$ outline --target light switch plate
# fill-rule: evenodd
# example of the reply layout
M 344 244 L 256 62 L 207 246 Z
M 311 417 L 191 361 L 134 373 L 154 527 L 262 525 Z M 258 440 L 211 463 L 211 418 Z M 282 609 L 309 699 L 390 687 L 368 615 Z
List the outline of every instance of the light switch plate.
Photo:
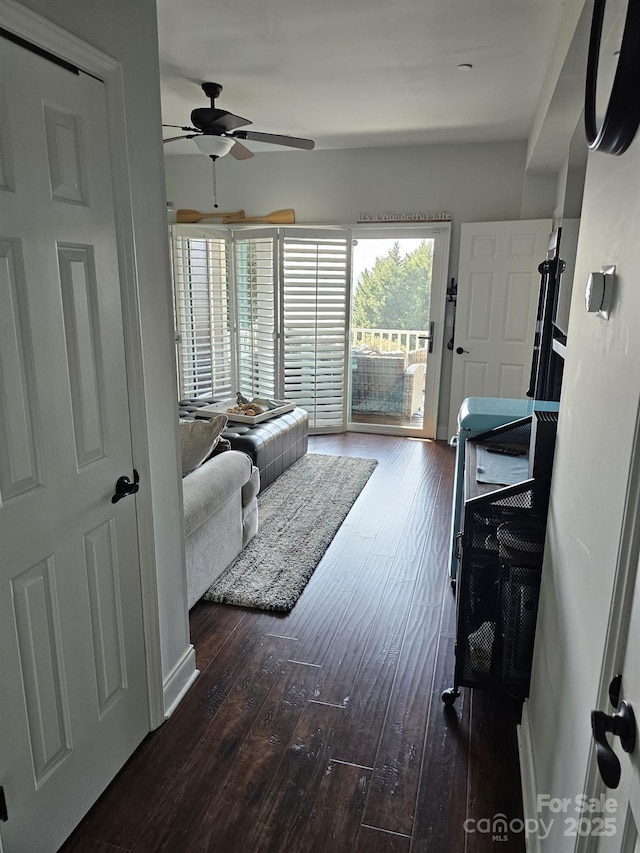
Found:
M 585 307 L 588 312 L 595 313 L 603 319 L 608 320 L 613 299 L 616 278 L 615 273 L 616 268 L 615 265 L 606 265 L 601 267 L 601 270 L 590 274 L 587 283 L 585 295 Z

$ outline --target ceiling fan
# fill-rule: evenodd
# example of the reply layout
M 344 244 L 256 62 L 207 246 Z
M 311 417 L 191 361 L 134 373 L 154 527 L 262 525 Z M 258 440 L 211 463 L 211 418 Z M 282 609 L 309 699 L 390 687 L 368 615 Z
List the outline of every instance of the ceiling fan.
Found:
M 251 140 L 307 150 L 312 150 L 315 145 L 313 140 L 283 135 L 237 129 L 252 124 L 252 121 L 215 107 L 215 101 L 222 92 L 222 85 L 207 81 L 201 85 L 204 93 L 210 100 L 210 107 L 197 108 L 192 111 L 190 116 L 193 127 L 172 125 L 163 125 L 163 127 L 175 127 L 187 132 L 186 134 L 167 138 L 162 141 L 167 143 L 182 139 L 194 139 L 200 151 L 215 160 L 229 153 L 237 160 L 250 159 L 254 154 L 238 140 Z

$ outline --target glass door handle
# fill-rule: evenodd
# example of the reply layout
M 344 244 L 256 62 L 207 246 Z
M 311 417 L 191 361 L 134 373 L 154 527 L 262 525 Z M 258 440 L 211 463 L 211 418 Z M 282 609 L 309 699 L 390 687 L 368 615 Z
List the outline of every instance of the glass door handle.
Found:
M 433 347 L 434 325 L 434 321 L 431 321 L 429 325 L 429 333 L 426 335 L 419 335 L 417 340 L 424 341 L 428 341 L 429 343 L 428 350 L 429 354 L 433 352 Z

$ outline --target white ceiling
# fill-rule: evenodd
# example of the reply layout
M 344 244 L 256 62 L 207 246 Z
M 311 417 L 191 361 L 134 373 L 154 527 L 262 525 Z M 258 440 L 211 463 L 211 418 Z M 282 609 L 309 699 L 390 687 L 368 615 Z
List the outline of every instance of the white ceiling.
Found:
M 216 81 L 225 88 L 216 105 L 252 120 L 254 130 L 314 138 L 317 148 L 392 146 L 450 141 L 526 140 L 531 129 L 538 98 L 563 13 L 566 0 L 225 0 L 157 0 L 159 28 L 163 122 L 187 126 L 192 108 L 210 105 L 199 86 L 205 81 Z M 165 146 L 166 153 L 195 153 L 194 142 L 183 141 Z M 287 150 L 249 142 L 253 150 Z M 472 71 L 457 70 L 459 63 L 472 63 Z M 180 133 L 164 128 L 164 137 Z

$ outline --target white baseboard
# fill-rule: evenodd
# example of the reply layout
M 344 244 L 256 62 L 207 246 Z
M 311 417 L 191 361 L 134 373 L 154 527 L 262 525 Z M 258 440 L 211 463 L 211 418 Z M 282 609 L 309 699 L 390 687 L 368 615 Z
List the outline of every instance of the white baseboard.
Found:
M 530 721 L 527 702 L 525 701 L 523 706 L 521 723 L 517 728 L 523 807 L 523 815 L 526 823 L 529 819 L 534 820 L 539 818 L 535 805 L 537 801 L 537 787 L 534 758 L 530 727 Z M 525 834 L 525 845 L 527 853 L 543 853 L 540 840 L 537 834 Z
M 450 437 L 448 430 L 448 426 L 446 425 L 438 425 L 436 432 L 436 439 L 439 440 L 449 441 Z
M 199 675 L 199 670 L 196 669 L 195 650 L 193 646 L 189 645 L 180 659 L 163 683 L 163 694 L 165 719 L 169 718 Z

